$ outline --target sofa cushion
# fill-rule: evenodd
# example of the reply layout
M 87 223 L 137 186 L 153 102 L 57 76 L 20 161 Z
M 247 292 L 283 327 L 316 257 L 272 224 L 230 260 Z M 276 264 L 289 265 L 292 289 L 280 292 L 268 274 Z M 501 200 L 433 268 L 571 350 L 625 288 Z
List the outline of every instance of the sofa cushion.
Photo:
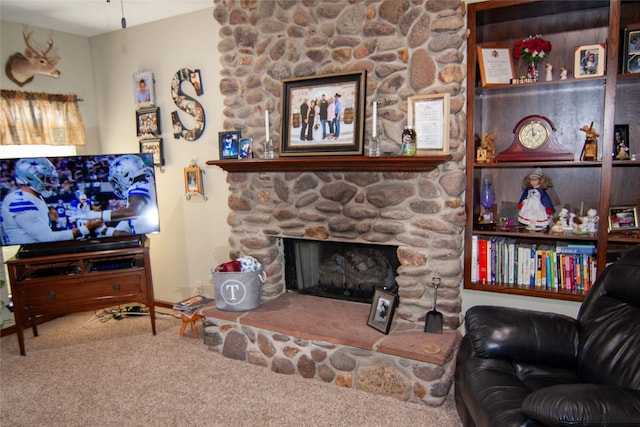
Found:
M 575 365 L 576 360 L 578 339 L 577 340 L 578 325 L 577 321 L 567 316 L 557 314 L 503 307 L 487 306 L 477 306 L 469 309 L 465 316 L 465 324 L 467 335 L 469 335 L 476 355 L 486 358 L 506 358 L 526 362 L 539 362 L 547 364 L 568 365 Z
M 640 424 L 640 391 L 617 387 L 591 384 L 570 384 L 566 385 L 559 385 L 541 389 L 528 395 L 522 403 L 522 411 L 532 419 L 549 426 L 600 426 L 604 425 L 617 426 L 630 426 Z

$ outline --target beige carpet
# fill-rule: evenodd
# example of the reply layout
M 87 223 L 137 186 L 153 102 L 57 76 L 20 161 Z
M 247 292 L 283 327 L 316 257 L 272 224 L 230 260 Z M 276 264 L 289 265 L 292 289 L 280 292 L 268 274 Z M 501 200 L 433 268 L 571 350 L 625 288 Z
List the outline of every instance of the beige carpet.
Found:
M 444 427 L 461 425 L 450 397 L 442 407 L 434 408 L 335 386 L 297 376 L 277 374 L 266 368 L 228 359 L 210 350 L 188 331 L 183 338 L 179 336 L 180 322 L 171 310 L 161 310 L 163 314 L 157 315 L 158 335 L 152 336 L 148 317 L 130 317 L 120 320 L 98 321 L 93 313 L 76 313 L 39 326 L 39 337 L 33 337 L 30 330 L 25 331 L 27 357 L 20 356 L 16 336 L 7 336 L 0 340 L 0 425 L 7 426 L 329 426 L 411 426 L 420 425 Z M 201 322 L 198 330 L 202 337 Z

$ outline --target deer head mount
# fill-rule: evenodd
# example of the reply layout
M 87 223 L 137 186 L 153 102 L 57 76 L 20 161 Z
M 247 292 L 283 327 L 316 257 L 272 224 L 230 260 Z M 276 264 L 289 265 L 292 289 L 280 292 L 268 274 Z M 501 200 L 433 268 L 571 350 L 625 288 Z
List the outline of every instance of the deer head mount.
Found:
M 26 46 L 24 54 L 18 52 L 9 57 L 5 69 L 7 76 L 20 87 L 32 81 L 35 75 L 44 75 L 56 78 L 60 76 L 60 71 L 55 67 L 61 57 L 57 56 L 47 57 L 53 47 L 53 40 L 50 38 L 47 43 L 47 48 L 44 50 L 39 50 L 32 46 L 30 39 L 33 32 L 23 32 L 23 36 Z

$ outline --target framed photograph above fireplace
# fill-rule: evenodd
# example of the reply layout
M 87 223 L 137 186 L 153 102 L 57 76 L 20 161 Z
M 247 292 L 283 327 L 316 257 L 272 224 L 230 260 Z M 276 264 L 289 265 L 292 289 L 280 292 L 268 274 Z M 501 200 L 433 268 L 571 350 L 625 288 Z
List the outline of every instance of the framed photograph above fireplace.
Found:
M 299 156 L 363 155 L 364 112 L 366 71 L 356 72 L 307 78 L 288 79 L 283 81 L 283 93 L 281 133 L 282 133 L 280 156 Z
M 378 289 L 375 289 L 374 295 L 367 323 L 369 326 L 382 332 L 385 334 L 389 333 L 390 328 L 397 303 L 398 296 L 394 294 Z

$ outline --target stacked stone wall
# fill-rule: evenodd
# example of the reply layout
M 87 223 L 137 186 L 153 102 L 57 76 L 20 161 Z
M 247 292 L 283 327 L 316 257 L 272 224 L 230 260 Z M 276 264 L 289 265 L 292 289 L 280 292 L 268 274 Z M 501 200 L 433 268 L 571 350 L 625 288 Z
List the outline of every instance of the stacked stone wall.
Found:
M 400 298 L 399 317 L 420 322 L 433 303 L 432 277 L 443 278 L 439 294 L 439 309 L 445 313 L 445 327 L 454 329 L 460 326 L 464 205 L 465 78 L 464 53 L 467 30 L 464 22 L 465 4 L 459 0 L 214 0 L 214 17 L 221 25 L 221 41 L 217 47 L 223 67 L 220 89 L 224 99 L 225 129 L 242 131 L 243 137 L 254 137 L 258 156 L 264 139 L 264 109 L 269 110 L 271 137 L 279 141 L 282 80 L 363 70 L 367 71 L 366 104 L 366 128 L 371 129 L 371 102 L 377 100 L 384 155 L 398 155 L 401 131 L 407 122 L 407 100 L 409 96 L 442 93 L 450 93 L 450 161 L 427 173 L 230 173 L 229 223 L 232 228 L 231 255 L 253 255 L 262 262 L 268 275 L 264 296 L 270 299 L 285 291 L 281 237 L 292 237 L 398 245 Z
M 449 393 L 453 382 L 455 364 L 454 351 L 443 366 L 362 349 L 320 341 L 301 339 L 248 326 L 239 326 L 238 323 L 208 318 L 204 341 L 211 350 L 219 352 L 226 357 L 266 367 L 277 373 L 296 374 L 308 379 L 314 379 L 338 386 L 357 389 L 362 391 L 390 396 L 402 400 L 434 406 L 441 405 Z

